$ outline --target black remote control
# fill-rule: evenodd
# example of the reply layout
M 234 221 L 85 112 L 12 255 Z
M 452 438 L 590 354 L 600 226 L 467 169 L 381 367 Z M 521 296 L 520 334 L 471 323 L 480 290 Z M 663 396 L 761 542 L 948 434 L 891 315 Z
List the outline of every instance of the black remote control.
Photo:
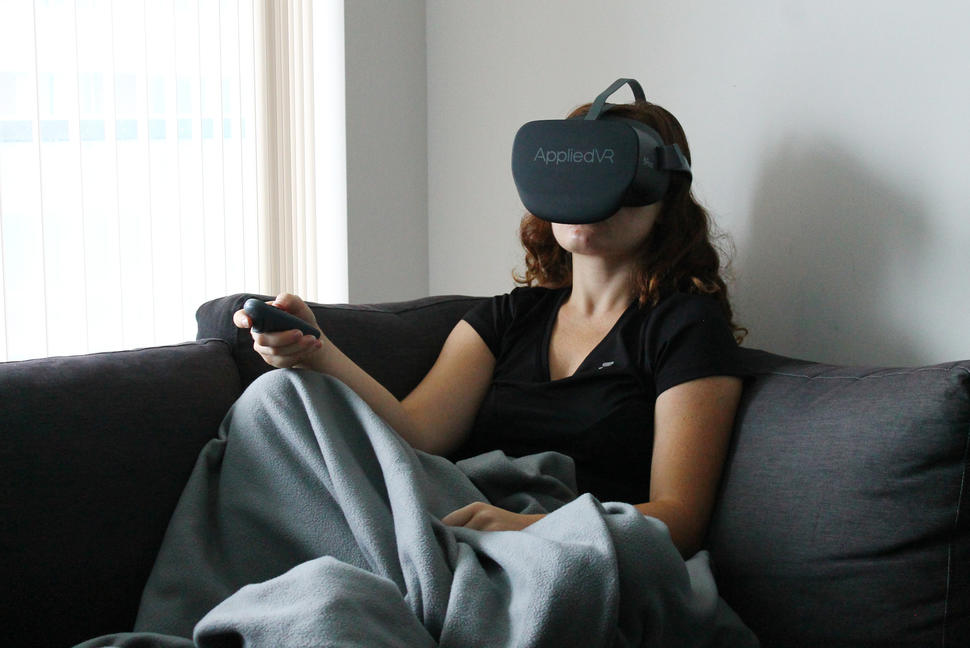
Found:
M 317 329 L 301 319 L 279 308 L 270 305 L 258 299 L 250 298 L 244 304 L 244 310 L 252 321 L 252 331 L 257 332 L 273 332 L 298 329 L 305 333 L 320 338 L 320 333 Z

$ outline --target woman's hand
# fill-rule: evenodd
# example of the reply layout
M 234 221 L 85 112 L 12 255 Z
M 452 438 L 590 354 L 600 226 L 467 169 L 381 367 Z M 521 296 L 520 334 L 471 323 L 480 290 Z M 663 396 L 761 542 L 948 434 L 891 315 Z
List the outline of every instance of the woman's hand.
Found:
M 544 514 L 519 514 L 482 502 L 475 502 L 450 513 L 441 520 L 445 525 L 454 526 L 459 526 L 482 531 L 490 531 L 521 530 L 544 517 Z
M 297 366 L 311 366 L 318 363 L 318 358 L 313 357 L 330 342 L 321 334 L 320 339 L 295 329 L 286 331 L 252 333 L 254 348 L 269 365 L 279 368 L 285 368 Z M 316 320 L 311 310 L 302 299 L 294 295 L 285 293 L 278 296 L 275 300 L 268 303 L 300 318 L 313 326 L 318 327 Z M 240 328 L 252 328 L 252 320 L 242 309 L 233 313 L 233 323 Z

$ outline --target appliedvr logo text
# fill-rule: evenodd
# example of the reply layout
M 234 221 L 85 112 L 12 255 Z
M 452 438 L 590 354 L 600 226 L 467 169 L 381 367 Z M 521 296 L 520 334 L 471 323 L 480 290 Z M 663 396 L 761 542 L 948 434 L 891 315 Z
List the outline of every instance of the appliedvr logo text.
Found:
M 594 148 L 590 150 L 582 151 L 570 148 L 566 150 L 545 150 L 539 146 L 533 160 L 534 161 L 541 161 L 548 165 L 549 163 L 559 164 L 563 163 L 584 164 L 601 163 L 605 162 L 614 163 L 614 151 L 612 148 L 602 149 Z

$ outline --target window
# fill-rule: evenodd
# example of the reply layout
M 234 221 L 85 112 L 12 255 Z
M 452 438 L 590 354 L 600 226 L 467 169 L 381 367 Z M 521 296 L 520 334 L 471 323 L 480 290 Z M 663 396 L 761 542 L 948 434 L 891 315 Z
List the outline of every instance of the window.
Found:
M 339 299 L 346 294 L 346 254 L 330 262 L 344 265 L 343 273 L 315 266 L 317 239 L 346 241 L 343 184 L 343 114 L 322 119 L 339 125 L 308 139 L 314 121 L 313 13 L 327 26 L 319 52 L 342 51 L 342 3 L 194 0 L 41 0 L 2 3 L 0 22 L 0 361 L 180 342 L 195 337 L 194 310 L 205 300 L 236 292 L 298 291 L 309 299 Z M 342 75 L 329 74 L 319 91 L 340 94 L 319 105 L 343 106 Z M 337 215 L 325 237 L 320 234 L 313 196 L 322 192 L 328 215 Z M 307 271 L 336 278 L 336 285 L 317 287 Z M 315 165 L 315 149 L 322 149 L 338 161 Z M 331 138 L 324 147 L 313 146 L 322 136 Z

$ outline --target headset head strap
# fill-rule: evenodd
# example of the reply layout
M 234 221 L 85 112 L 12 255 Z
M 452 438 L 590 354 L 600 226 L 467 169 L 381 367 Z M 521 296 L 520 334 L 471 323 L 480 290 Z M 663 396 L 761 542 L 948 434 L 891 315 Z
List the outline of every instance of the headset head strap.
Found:
M 606 99 L 618 90 L 624 85 L 629 85 L 633 92 L 635 101 L 646 101 L 644 92 L 638 81 L 634 79 L 619 78 L 597 97 L 585 117 L 586 120 L 593 120 L 598 119 L 606 104 Z

